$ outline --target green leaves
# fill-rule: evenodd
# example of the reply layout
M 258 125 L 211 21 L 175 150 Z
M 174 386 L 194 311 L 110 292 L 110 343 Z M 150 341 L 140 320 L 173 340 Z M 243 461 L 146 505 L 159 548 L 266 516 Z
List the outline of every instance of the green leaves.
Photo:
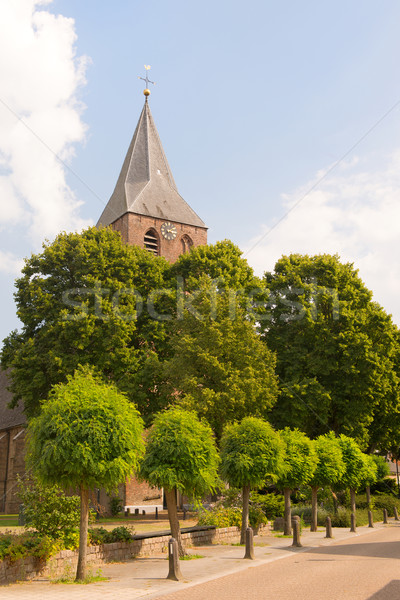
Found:
M 65 487 L 78 486 L 83 483 L 88 487 L 103 486 L 111 490 L 138 467 L 139 459 L 143 452 L 142 429 L 142 421 L 135 407 L 112 385 L 105 384 L 99 379 L 94 377 L 88 368 L 79 368 L 73 377 L 69 376 L 67 384 L 60 384 L 54 387 L 48 400 L 43 404 L 41 414 L 30 421 L 28 428 L 29 463 L 42 481 L 49 483 L 57 483 Z
M 271 294 L 268 306 L 269 321 L 264 322 L 261 331 L 265 340 L 277 356 L 277 370 L 281 383 L 280 401 L 273 409 L 270 420 L 278 427 L 298 427 L 313 438 L 330 430 L 354 437 L 365 447 L 374 447 L 379 444 L 389 445 L 389 439 L 399 428 L 399 343 L 398 330 L 380 306 L 372 301 L 372 293 L 366 288 L 353 265 L 341 263 L 338 256 L 324 255 L 311 256 L 295 254 L 283 257 L 276 263 L 274 272 L 265 274 L 265 280 Z
M 278 488 L 282 489 L 286 488 L 293 489 L 301 485 L 309 483 L 312 478 L 318 463 L 318 457 L 312 441 L 302 432 L 296 429 L 292 430 L 286 428 L 279 433 L 285 445 L 285 471 L 283 475 L 279 477 L 277 484 Z
M 216 484 L 219 459 L 213 435 L 210 426 L 204 421 L 199 420 L 195 413 L 176 408 L 171 408 L 156 416 L 146 441 L 146 452 L 140 468 L 140 476 L 156 487 L 164 487 L 170 490 L 177 489 L 183 493 L 192 497 L 200 497 L 206 493 L 213 490 Z
M 283 470 L 284 446 L 279 436 L 267 422 L 259 418 L 253 417 L 244 417 L 240 423 L 236 423 L 226 426 L 221 441 L 221 471 L 223 479 L 232 486 L 240 488 L 247 486 L 255 488 L 261 487 L 267 478 L 275 479 L 278 474 Z
M 145 299 L 153 288 L 164 287 L 164 274 L 168 266 L 164 259 L 150 255 L 146 250 L 122 244 L 119 234 L 108 229 L 99 230 L 92 228 L 78 234 L 60 234 L 52 244 L 44 245 L 43 252 L 27 260 L 20 279 L 16 283 L 17 290 L 15 295 L 20 319 L 23 323 L 22 333 L 13 332 L 6 340 L 1 359 L 3 368 L 11 367 L 14 402 L 22 397 L 28 417 L 36 415 L 40 412 L 40 402 L 46 399 L 53 384 L 67 381 L 67 375 L 72 375 L 79 364 L 92 364 L 105 378 L 119 382 L 120 388 L 132 394 L 132 379 L 151 346 L 165 344 L 164 324 L 151 318 L 147 311 L 140 312 L 140 297 Z

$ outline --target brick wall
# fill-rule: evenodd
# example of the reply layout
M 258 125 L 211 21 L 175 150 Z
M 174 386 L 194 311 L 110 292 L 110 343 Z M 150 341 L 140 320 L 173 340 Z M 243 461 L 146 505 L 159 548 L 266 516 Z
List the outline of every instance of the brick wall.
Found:
M 20 501 L 16 495 L 17 489 L 17 476 L 23 477 L 25 473 L 25 428 L 22 426 L 18 426 L 0 433 L 0 497 L 3 497 L 5 486 L 6 488 L 5 503 L 3 501 L 0 506 L 0 511 L 7 513 L 17 513 L 19 508 Z M 5 485 L 5 479 L 7 473 L 7 481 Z
M 175 262 L 182 253 L 187 249 L 186 236 L 189 236 L 194 246 L 207 245 L 207 229 L 170 221 L 175 225 L 177 232 L 177 237 L 173 240 L 167 241 L 161 234 L 161 226 L 166 220 L 132 213 L 127 213 L 112 224 L 112 228 L 120 232 L 124 242 L 130 245 L 136 245 L 144 249 L 144 235 L 149 229 L 153 229 L 158 237 L 159 251 L 159 255 L 163 256 L 170 262 Z
M 43 577 L 56 578 L 67 573 L 73 577 L 76 571 L 78 556 L 78 551 L 64 550 L 52 557 L 45 565 L 32 557 L 9 564 L 5 561 L 0 562 L 0 586 L 15 581 L 32 579 L 39 575 Z M 170 535 L 137 539 L 130 542 L 122 542 L 88 547 L 87 565 L 100 565 L 112 561 L 124 561 L 135 557 L 156 555 L 168 552 L 168 543 Z M 182 541 L 185 548 L 223 542 L 238 542 L 240 535 L 240 529 L 235 527 L 217 529 L 213 528 L 182 533 Z
M 163 493 L 160 489 L 152 487 L 147 482 L 138 482 L 134 477 L 126 481 L 125 492 L 125 506 L 141 505 L 163 505 Z

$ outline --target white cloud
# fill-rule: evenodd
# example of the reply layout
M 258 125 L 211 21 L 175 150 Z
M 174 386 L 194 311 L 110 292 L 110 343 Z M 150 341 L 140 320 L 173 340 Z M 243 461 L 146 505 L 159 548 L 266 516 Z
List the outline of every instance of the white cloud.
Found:
M 385 167 L 377 169 L 368 167 L 359 160 L 341 164 L 335 171 L 327 175 L 311 192 L 307 193 L 321 177 L 321 173 L 300 190 L 282 197 L 284 211 L 290 211 L 282 222 L 268 233 L 273 223 L 263 227 L 259 236 L 249 241 L 244 250 L 249 262 L 259 274 L 273 269 L 275 263 L 283 254 L 298 253 L 307 254 L 338 253 L 342 261 L 354 263 L 367 287 L 373 291 L 375 299 L 393 316 L 396 323 L 400 325 L 400 261 L 399 257 L 400 235 L 400 150 L 389 158 Z M 253 247 L 262 236 L 261 241 Z M 304 196 L 298 205 L 293 207 Z
M 24 264 L 24 261 L 10 252 L 6 252 L 0 251 L 0 272 L 13 275 L 20 275 L 20 272 Z
M 82 108 L 77 96 L 79 89 L 85 82 L 85 70 L 88 60 L 84 57 L 76 58 L 74 20 L 60 15 L 54 15 L 43 9 L 43 5 L 50 4 L 52 0 L 14 0 L 0 3 L 0 129 L 2 133 L 0 140 L 0 229 L 6 227 L 11 230 L 21 224 L 36 246 L 45 238 L 52 238 L 61 230 L 76 230 L 88 225 L 79 216 L 80 203 L 66 183 L 65 166 L 57 160 L 56 155 L 66 162 L 73 156 L 75 143 L 83 142 L 86 128 L 81 118 Z

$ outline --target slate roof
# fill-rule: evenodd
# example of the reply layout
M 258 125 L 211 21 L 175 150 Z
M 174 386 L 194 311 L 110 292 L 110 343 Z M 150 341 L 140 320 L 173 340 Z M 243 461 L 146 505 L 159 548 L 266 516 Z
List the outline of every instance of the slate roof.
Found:
M 111 224 L 127 212 L 169 220 L 189 225 L 205 228 L 205 224 L 179 194 L 164 152 L 147 100 L 145 103 L 113 193 L 96 226 L 107 226 Z
M 7 406 L 12 398 L 12 394 L 6 389 L 9 385 L 9 372 L 0 370 L 0 431 L 21 425 L 26 423 L 26 417 L 23 411 L 23 405 L 21 401 L 16 408 L 10 410 Z

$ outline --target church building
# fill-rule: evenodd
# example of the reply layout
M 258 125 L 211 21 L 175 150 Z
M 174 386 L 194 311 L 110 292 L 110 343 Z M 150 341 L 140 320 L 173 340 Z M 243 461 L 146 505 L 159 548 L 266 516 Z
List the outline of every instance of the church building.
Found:
M 124 243 L 145 248 L 156 256 L 163 256 L 170 262 L 175 262 L 179 256 L 194 247 L 207 244 L 207 227 L 203 221 L 179 194 L 160 140 L 150 109 L 148 100 L 150 93 L 148 86 L 149 80 L 146 75 L 145 103 L 112 195 L 98 221 L 97 227 L 110 227 L 120 232 Z M 0 377 L 0 512 L 17 513 L 19 502 L 16 493 L 17 475 L 24 476 L 24 441 L 26 420 L 21 407 L 11 410 L 6 407 L 11 400 L 11 394 L 8 390 L 8 376 L 4 371 Z M 154 490 L 144 483 L 139 483 L 134 479 L 120 486 L 119 492 L 125 508 L 132 510 L 154 510 L 156 506 L 161 509 L 163 504 L 161 490 Z M 108 497 L 102 489 L 99 501 L 108 510 Z
M 145 89 L 146 100 L 113 193 L 96 226 L 110 226 L 121 233 L 122 238 L 125 243 L 146 248 L 155 255 L 163 256 L 172 263 L 183 253 L 188 251 L 192 246 L 205 245 L 207 241 L 207 228 L 201 219 L 179 194 L 159 138 L 151 113 L 148 101 L 149 90 Z

